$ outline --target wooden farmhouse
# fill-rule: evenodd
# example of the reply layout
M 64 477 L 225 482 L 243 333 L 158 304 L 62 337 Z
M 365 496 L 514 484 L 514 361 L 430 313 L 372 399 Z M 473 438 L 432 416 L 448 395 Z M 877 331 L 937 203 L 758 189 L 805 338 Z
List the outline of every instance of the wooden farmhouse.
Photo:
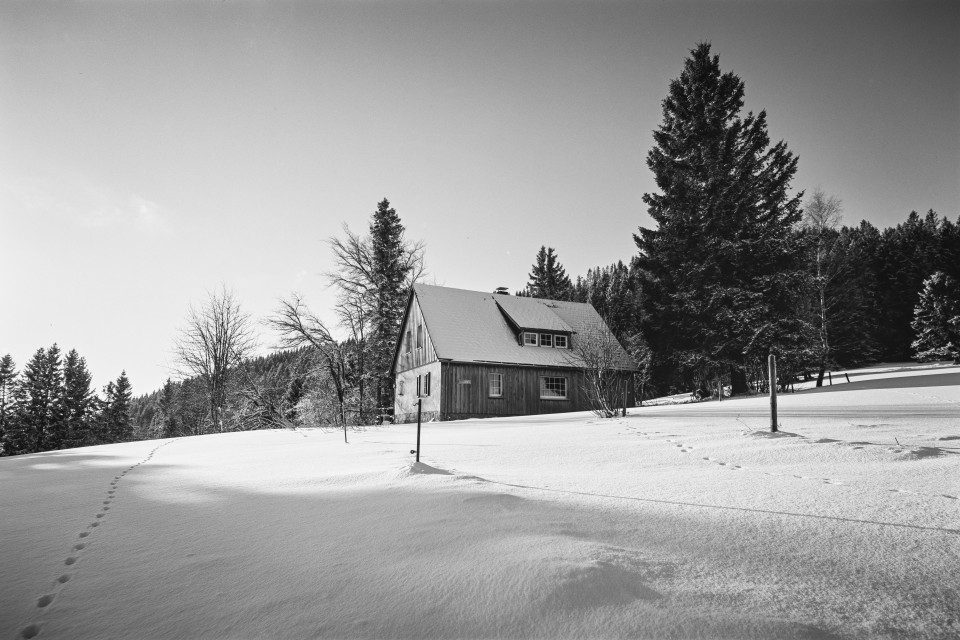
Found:
M 612 353 L 612 375 L 630 376 L 637 368 L 591 304 L 512 296 L 425 285 L 415 285 L 408 301 L 391 370 L 396 380 L 394 409 L 396 422 L 416 421 L 418 398 L 422 400 L 422 420 L 447 420 L 480 417 L 512 416 L 588 410 L 592 408 L 584 385 L 585 347 L 601 342 Z M 617 406 L 634 406 L 633 384 L 624 384 L 623 399 L 617 398 Z

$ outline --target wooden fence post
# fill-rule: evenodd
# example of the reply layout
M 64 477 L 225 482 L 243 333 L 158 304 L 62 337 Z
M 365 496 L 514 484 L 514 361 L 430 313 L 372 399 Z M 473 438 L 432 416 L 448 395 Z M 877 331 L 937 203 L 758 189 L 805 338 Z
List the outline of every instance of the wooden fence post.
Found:
M 778 432 L 777 415 L 777 398 L 776 381 L 777 377 L 776 368 L 776 360 L 775 355 L 770 353 L 768 360 L 770 395 L 771 419 L 771 432 Z
M 418 398 L 418 408 L 417 431 L 416 456 L 415 460 L 418 464 L 420 457 L 420 448 L 421 418 L 422 402 L 422 398 Z

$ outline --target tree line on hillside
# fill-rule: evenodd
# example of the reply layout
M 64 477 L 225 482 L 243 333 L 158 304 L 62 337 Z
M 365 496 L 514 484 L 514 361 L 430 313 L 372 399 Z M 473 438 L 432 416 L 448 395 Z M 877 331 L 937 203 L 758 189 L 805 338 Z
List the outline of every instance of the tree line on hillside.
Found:
M 224 386 L 226 393 L 223 405 L 214 409 L 216 418 L 212 418 L 209 397 L 209 388 L 200 375 L 176 381 L 169 378 L 161 388 L 153 392 L 133 399 L 130 412 L 137 436 L 147 438 L 179 437 L 228 430 L 247 430 L 271 427 L 281 427 L 299 424 L 302 413 L 310 414 L 309 403 L 315 399 L 310 388 L 311 368 L 309 354 L 305 349 L 278 351 L 265 356 L 247 358 L 231 371 L 231 376 Z
M 807 200 L 802 221 L 790 231 L 806 249 L 800 256 L 802 286 L 795 317 L 802 329 L 796 348 L 775 351 L 790 360 L 791 374 L 810 372 L 822 381 L 823 372 L 832 368 L 857 366 L 880 361 L 931 360 L 956 360 L 960 354 L 960 221 L 952 222 L 930 210 L 924 217 L 912 211 L 904 222 L 881 231 L 865 220 L 856 226 L 816 226 L 811 215 L 819 198 L 827 198 L 818 190 Z M 517 295 L 591 303 L 629 352 L 644 354 L 633 345 L 648 346 L 656 353 L 657 366 L 648 389 L 651 395 L 698 388 L 709 378 L 694 366 L 684 367 L 680 359 L 696 362 L 696 354 L 676 355 L 663 327 L 671 320 L 647 298 L 639 258 L 592 269 L 571 281 L 553 248 L 544 247 L 535 262 L 526 288 Z M 543 251 L 552 256 L 553 275 L 542 278 L 537 269 Z M 745 307 L 732 307 L 728 314 L 747 311 Z M 705 347 L 703 357 L 710 357 Z
M 46 349 L 39 348 L 19 373 L 9 353 L 0 358 L 0 455 L 15 455 L 90 445 L 119 442 L 130 439 L 133 433 L 130 414 L 131 385 L 124 371 L 115 381 L 107 384 L 101 397 L 91 387 L 92 378 L 85 361 L 74 349 L 63 357 L 56 343 Z

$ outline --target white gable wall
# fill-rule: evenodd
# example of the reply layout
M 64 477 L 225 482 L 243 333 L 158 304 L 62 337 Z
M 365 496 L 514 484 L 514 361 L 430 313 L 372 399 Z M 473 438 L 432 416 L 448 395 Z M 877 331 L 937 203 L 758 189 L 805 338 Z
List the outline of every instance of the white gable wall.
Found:
M 416 421 L 417 415 L 417 377 L 421 378 L 421 385 L 428 373 L 430 377 L 430 395 L 422 397 L 422 421 L 439 418 L 441 391 L 441 364 L 438 360 L 434 362 L 401 372 L 397 374 L 396 381 L 394 412 L 394 422 L 399 423 Z

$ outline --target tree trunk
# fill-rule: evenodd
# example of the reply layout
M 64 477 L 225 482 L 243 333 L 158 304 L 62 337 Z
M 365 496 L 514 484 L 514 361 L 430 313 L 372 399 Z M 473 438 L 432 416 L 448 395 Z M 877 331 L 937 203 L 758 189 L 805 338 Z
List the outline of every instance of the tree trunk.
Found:
M 826 368 L 824 364 L 821 364 L 818 375 L 816 385 L 817 388 L 822 387 Z

